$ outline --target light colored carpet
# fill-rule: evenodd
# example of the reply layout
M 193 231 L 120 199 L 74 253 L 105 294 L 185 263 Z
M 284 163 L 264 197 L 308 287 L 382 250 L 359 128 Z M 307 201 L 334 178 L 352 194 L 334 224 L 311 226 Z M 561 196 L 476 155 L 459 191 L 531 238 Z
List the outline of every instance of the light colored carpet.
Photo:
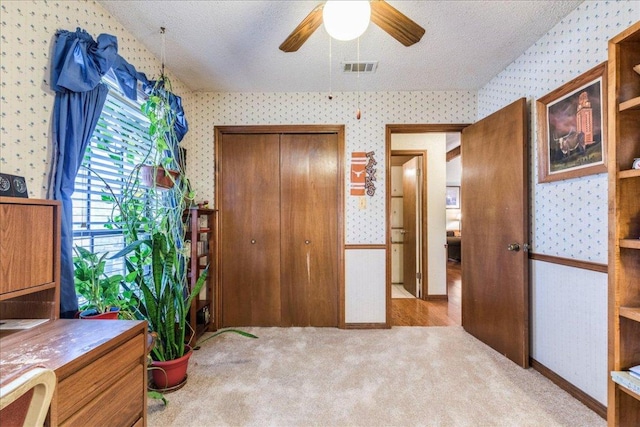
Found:
M 149 426 L 474 426 L 606 426 L 604 420 L 535 371 L 522 369 L 466 333 L 461 327 L 395 327 L 389 330 L 342 330 L 331 328 L 245 328 L 261 338 L 249 339 L 233 334 L 224 334 L 207 342 L 192 356 L 186 385 L 180 390 L 166 395 L 170 404 L 165 408 L 159 401 L 149 400 Z
M 392 298 L 398 299 L 399 298 L 415 298 L 415 296 L 413 295 L 404 288 L 403 285 L 392 285 Z

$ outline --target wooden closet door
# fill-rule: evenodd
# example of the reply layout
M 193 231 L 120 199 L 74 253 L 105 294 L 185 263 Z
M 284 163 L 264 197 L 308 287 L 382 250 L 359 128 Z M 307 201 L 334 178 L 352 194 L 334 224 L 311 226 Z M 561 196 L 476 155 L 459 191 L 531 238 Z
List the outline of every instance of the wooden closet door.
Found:
M 282 326 L 338 326 L 338 321 L 338 200 L 340 183 L 338 179 L 338 136 L 334 134 L 282 134 L 280 147 L 281 213 L 282 264 L 281 275 Z
M 281 324 L 280 257 L 280 194 L 279 171 L 279 134 L 225 134 L 219 142 L 219 180 L 220 250 L 221 310 L 222 326 L 277 326 Z

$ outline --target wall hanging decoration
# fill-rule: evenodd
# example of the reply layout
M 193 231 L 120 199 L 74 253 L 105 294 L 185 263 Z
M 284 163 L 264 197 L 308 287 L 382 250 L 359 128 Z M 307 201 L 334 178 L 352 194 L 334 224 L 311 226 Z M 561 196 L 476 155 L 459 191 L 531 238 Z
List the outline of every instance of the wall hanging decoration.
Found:
M 373 181 L 376 181 L 376 175 L 377 169 L 373 167 L 378 164 L 374 157 L 375 153 L 374 151 L 366 152 L 367 162 L 365 169 L 366 173 L 365 182 L 365 187 L 367 195 L 371 197 L 375 195 L 376 188 Z
M 353 196 L 362 196 L 367 195 L 372 197 L 375 193 L 376 189 L 375 185 L 377 169 L 374 167 L 378 164 L 374 157 L 375 153 L 373 150 L 369 152 L 352 152 L 351 161 L 351 187 L 350 194 Z
M 602 63 L 536 101 L 537 117 L 538 183 L 547 182 L 578 177 L 607 171 L 606 162 L 606 63 Z
M 460 186 L 446 186 L 446 209 L 460 209 Z
M 352 152 L 351 161 L 351 170 L 350 174 L 351 186 L 350 194 L 353 196 L 365 196 L 365 186 L 367 158 L 366 152 Z

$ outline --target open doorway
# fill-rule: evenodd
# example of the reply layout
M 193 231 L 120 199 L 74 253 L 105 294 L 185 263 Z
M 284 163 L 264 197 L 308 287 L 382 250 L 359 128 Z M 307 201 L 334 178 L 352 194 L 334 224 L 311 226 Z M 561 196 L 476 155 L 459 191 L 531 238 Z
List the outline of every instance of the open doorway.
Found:
M 391 268 L 392 292 L 392 298 L 422 298 L 427 288 L 423 279 L 423 273 L 426 262 L 426 249 L 423 229 L 426 230 L 426 185 L 425 181 L 426 161 L 427 152 L 422 151 L 391 150 L 391 236 L 392 258 Z
M 461 139 L 461 133 L 446 133 L 446 148 L 447 152 L 446 159 L 446 221 L 447 243 L 447 258 L 449 263 L 461 264 L 462 259 L 462 222 L 461 195 L 462 166 L 460 145 Z
M 388 321 L 392 326 L 441 326 L 461 324 L 460 290 L 461 286 L 460 265 L 454 266 L 452 278 L 448 277 L 447 231 L 450 227 L 446 207 L 446 190 L 450 183 L 447 177 L 447 160 L 452 148 L 448 140 L 457 139 L 459 152 L 460 132 L 466 125 L 387 125 L 387 178 L 390 186 L 387 194 L 388 264 L 392 267 L 387 271 Z M 415 170 L 417 185 L 409 187 L 409 192 L 415 195 L 415 206 L 406 201 L 406 181 L 412 176 L 413 162 L 421 166 Z M 407 210 L 416 213 L 414 217 L 405 215 Z M 455 292 L 450 295 L 449 290 L 453 282 Z M 397 298 L 404 293 L 405 298 Z

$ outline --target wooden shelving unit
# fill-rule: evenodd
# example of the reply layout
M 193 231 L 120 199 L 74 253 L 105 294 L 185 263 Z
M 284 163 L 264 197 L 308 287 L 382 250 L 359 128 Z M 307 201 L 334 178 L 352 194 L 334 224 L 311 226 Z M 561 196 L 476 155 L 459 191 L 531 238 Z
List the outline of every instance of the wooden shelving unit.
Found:
M 215 239 L 216 223 L 217 219 L 216 210 L 195 207 L 185 211 L 184 216 L 187 226 L 187 238 L 190 242 L 190 254 L 188 278 L 192 290 L 198 278 L 207 266 L 209 267 L 206 282 L 196 298 L 194 298 L 189 314 L 189 322 L 196 335 L 190 342 L 190 346 L 196 343 L 195 342 L 204 332 L 217 330 L 214 319 L 214 281 L 216 276 Z
M 629 387 L 629 375 L 623 371 L 640 364 L 640 171 L 630 169 L 634 158 L 640 157 L 640 76 L 632 68 L 640 62 L 640 22 L 638 22 L 609 41 L 608 83 L 609 87 L 608 133 L 609 177 L 609 368 L 617 379 L 610 379 L 608 393 L 608 426 L 640 426 L 640 396 Z
M 6 197 L 0 197 L 0 319 L 3 324 L 0 330 L 0 337 L 16 332 L 19 329 L 12 329 L 11 324 L 20 324 L 20 328 L 29 326 L 26 319 L 32 319 L 34 325 L 40 324 L 39 319 L 55 319 L 59 318 L 60 242 L 61 203 L 56 201 Z

